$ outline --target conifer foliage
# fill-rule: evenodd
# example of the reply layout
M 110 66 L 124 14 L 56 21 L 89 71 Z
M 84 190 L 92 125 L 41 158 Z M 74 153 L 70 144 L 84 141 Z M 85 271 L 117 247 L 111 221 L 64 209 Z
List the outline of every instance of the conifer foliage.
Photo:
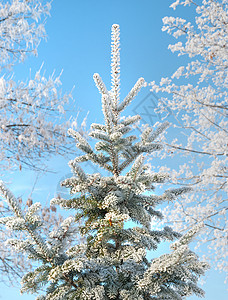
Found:
M 179 195 L 187 191 L 186 188 L 168 190 L 159 196 L 147 191 L 153 191 L 155 183 L 162 183 L 167 180 L 167 175 L 159 173 L 155 174 L 150 173 L 144 161 L 147 154 L 161 149 L 160 144 L 156 142 L 157 137 L 167 128 L 168 123 L 162 124 L 155 131 L 147 127 L 139 139 L 132 134 L 133 126 L 141 116 L 120 117 L 121 113 L 128 106 L 144 84 L 144 79 L 140 78 L 124 100 L 120 103 L 119 94 L 120 87 L 119 52 L 119 25 L 112 25 L 112 89 L 108 91 L 99 75 L 94 73 L 94 80 L 102 96 L 102 108 L 104 116 L 104 124 L 92 124 L 90 136 L 97 140 L 94 150 L 90 145 L 78 132 L 71 130 L 69 132 L 77 142 L 76 146 L 82 151 L 82 155 L 69 162 L 73 174 L 71 178 L 64 180 L 63 185 L 71 189 L 72 199 L 66 199 L 57 198 L 52 200 L 52 205 L 58 205 L 62 208 L 76 210 L 75 216 L 66 219 L 58 229 L 50 233 L 49 237 L 45 240 L 41 233 L 42 223 L 38 214 L 39 204 L 33 204 L 24 215 L 15 198 L 7 188 L 1 183 L 1 192 L 15 213 L 15 217 L 0 219 L 2 223 L 15 230 L 24 230 L 28 236 L 27 241 L 14 240 L 8 241 L 12 246 L 21 251 L 27 251 L 29 259 L 41 262 L 39 267 L 25 275 L 23 279 L 21 292 L 38 292 L 47 285 L 46 294 L 38 297 L 39 300 L 76 299 L 80 300 L 91 299 L 137 300 L 152 299 L 183 299 L 192 294 L 203 297 L 203 292 L 197 285 L 198 278 L 208 267 L 206 263 L 199 261 L 197 256 L 188 248 L 188 244 L 197 232 L 200 226 L 194 228 L 182 237 L 167 226 L 162 230 L 151 230 L 151 224 L 152 218 L 162 218 L 161 212 L 155 210 L 156 206 L 165 201 L 174 200 Z M 146 256 L 148 250 L 155 250 L 160 242 L 166 240 L 172 241 L 177 240 L 171 245 L 172 252 L 149 261 Z M 108 171 L 109 176 L 103 176 L 99 173 L 93 174 L 86 174 L 81 163 L 89 161 Z M 83 243 L 71 242 L 75 235 L 74 224 L 81 219 L 80 233 L 87 239 Z M 130 228 L 126 225 L 129 220 L 133 221 L 137 226 Z

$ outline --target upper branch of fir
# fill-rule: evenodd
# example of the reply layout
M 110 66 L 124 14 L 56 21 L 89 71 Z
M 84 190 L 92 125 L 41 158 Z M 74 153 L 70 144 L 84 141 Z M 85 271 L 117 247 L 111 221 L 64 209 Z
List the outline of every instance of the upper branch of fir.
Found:
M 111 70 L 112 84 L 112 88 L 111 93 L 112 91 L 113 102 L 115 110 L 117 110 L 117 106 L 119 101 L 120 89 L 120 52 L 119 33 L 119 26 L 118 24 L 114 24 L 112 27 L 112 34 L 111 55 L 112 59 L 111 64 Z

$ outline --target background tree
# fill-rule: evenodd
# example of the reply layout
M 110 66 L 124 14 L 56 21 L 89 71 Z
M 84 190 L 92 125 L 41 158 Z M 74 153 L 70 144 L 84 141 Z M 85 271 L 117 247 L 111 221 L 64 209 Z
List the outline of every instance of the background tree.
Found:
M 15 167 L 21 170 L 23 166 L 36 171 L 45 170 L 44 161 L 52 155 L 58 154 L 63 155 L 69 154 L 71 150 L 69 137 L 66 132 L 70 122 L 66 122 L 64 107 L 68 102 L 70 94 L 62 95 L 59 88 L 61 84 L 60 77 L 53 74 L 47 78 L 42 73 L 41 69 L 37 71 L 34 78 L 30 76 L 27 81 L 14 81 L 13 76 L 14 66 L 24 61 L 27 56 L 32 54 L 36 55 L 38 46 L 41 40 L 46 35 L 44 26 L 45 20 L 49 13 L 51 7 L 50 2 L 34 0 L 13 0 L 9 1 L 1 1 L 0 6 L 0 174 L 3 175 L 4 171 Z M 3 280 L 5 277 L 13 282 L 18 275 L 22 275 L 29 266 L 25 261 L 23 256 L 16 255 L 6 248 L 4 241 L 13 235 L 10 230 L 6 231 L 0 228 L 1 243 L 0 246 L 0 272 Z M 61 221 L 55 213 L 54 208 L 50 207 L 45 207 L 42 212 L 49 221 L 45 223 L 52 225 Z M 0 210 L 1 215 L 8 215 L 7 207 L 2 204 Z M 31 198 L 27 202 L 27 207 L 31 206 Z
M 186 156 L 183 161 L 188 163 L 183 163 L 173 175 L 174 182 L 181 182 L 194 187 L 193 193 L 187 194 L 167 208 L 165 215 L 168 221 L 174 222 L 176 230 L 187 230 L 200 222 L 205 222 L 206 227 L 202 232 L 197 246 L 207 244 L 209 256 L 219 270 L 228 271 L 227 258 L 227 212 L 228 170 L 227 166 L 228 158 L 228 113 L 228 98 L 227 94 L 228 82 L 228 3 L 222 0 L 184 1 L 177 0 L 170 6 L 174 9 L 180 5 L 191 5 L 190 9 L 196 9 L 195 21 L 191 22 L 179 17 L 165 17 L 163 21 L 164 25 L 162 30 L 179 40 L 168 48 L 173 52 L 178 52 L 178 56 L 186 55 L 186 65 L 180 66 L 170 78 L 162 78 L 159 85 L 152 82 L 152 91 L 158 92 L 161 99 L 159 106 L 160 111 L 167 115 L 167 105 L 175 117 L 177 127 L 182 129 L 183 135 L 172 141 L 167 140 L 167 152 L 177 159 Z
M 21 292 L 38 292 L 46 283 L 48 285 L 45 295 L 36 299 L 70 299 L 124 299 L 181 299 L 193 294 L 201 297 L 204 293 L 197 285 L 198 277 L 204 273 L 208 265 L 199 261 L 197 255 L 188 249 L 188 244 L 202 225 L 198 225 L 172 244 L 172 250 L 170 254 L 166 254 L 149 261 L 146 256 L 148 250 L 155 250 L 162 240 L 172 241 L 181 236 L 170 228 L 166 226 L 163 230 L 151 229 L 152 218 L 162 218 L 161 212 L 155 210 L 156 205 L 165 201 L 171 201 L 188 190 L 188 188 L 171 189 L 158 196 L 153 193 L 154 184 L 166 181 L 168 175 L 163 173 L 150 173 L 144 162 L 147 154 L 161 149 L 160 144 L 156 142 L 157 137 L 167 128 L 167 123 L 161 125 L 154 131 L 147 126 L 139 139 L 131 133 L 135 123 L 140 119 L 140 115 L 125 117 L 119 116 L 131 102 L 144 84 L 144 79 L 140 78 L 123 101 L 119 102 L 120 73 L 119 66 L 119 26 L 115 24 L 112 28 L 112 87 L 109 93 L 98 73 L 94 75 L 94 80 L 102 96 L 102 107 L 105 124 L 92 124 L 90 135 L 95 140 L 95 151 L 80 133 L 72 129 L 68 131 L 76 140 L 78 149 L 82 151 L 82 155 L 77 157 L 68 164 L 72 167 L 73 177 L 65 180 L 62 185 L 71 188 L 72 198 L 67 200 L 60 198 L 52 199 L 51 204 L 58 204 L 63 208 L 76 210 L 75 216 L 65 219 L 58 230 L 52 231 L 47 239 L 41 234 L 42 222 L 37 212 L 40 207 L 40 203 L 34 203 L 24 214 L 17 200 L 1 181 L 0 188 L 2 194 L 14 213 L 14 217 L 2 218 L 0 222 L 12 229 L 25 232 L 27 236 L 26 240 L 16 239 L 7 242 L 17 250 L 28 252 L 28 258 L 39 262 L 39 266 L 32 272 L 27 273 L 23 278 Z M 89 161 L 110 172 L 107 176 L 103 176 L 99 173 L 91 174 L 86 174 L 78 164 Z M 84 222 L 79 228 L 82 235 L 86 237 L 86 242 L 78 244 L 70 241 L 75 238 L 75 224 L 80 218 Z M 129 229 L 126 223 L 130 220 L 138 225 Z
M 66 129 L 69 128 L 69 122 L 61 122 L 61 116 L 64 116 L 64 105 L 68 102 L 70 95 L 62 95 L 59 89 L 60 83 L 60 77 L 52 75 L 48 78 L 43 75 L 41 70 L 37 71 L 34 78 L 30 78 L 25 82 L 21 81 L 15 82 L 11 73 L 13 66 L 24 60 L 27 55 L 33 54 L 37 54 L 37 47 L 41 38 L 45 37 L 44 21 L 50 10 L 50 2 L 34 0 L 13 0 L 11 1 L 2 1 L 0 5 L 0 103 L 0 161 L 1 169 L 17 166 L 21 169 L 23 165 L 38 170 L 41 166 L 43 159 L 57 153 L 62 155 L 67 153 L 67 145 L 69 145 Z

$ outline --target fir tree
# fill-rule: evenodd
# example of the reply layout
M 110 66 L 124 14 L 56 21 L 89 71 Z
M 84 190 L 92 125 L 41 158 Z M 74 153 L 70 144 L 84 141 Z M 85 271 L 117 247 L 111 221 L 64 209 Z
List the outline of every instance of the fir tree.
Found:
M 182 237 L 167 226 L 162 230 L 151 230 L 151 223 L 153 217 L 162 218 L 161 212 L 154 210 L 156 206 L 165 201 L 174 200 L 179 195 L 186 192 L 187 188 L 168 190 L 159 196 L 147 192 L 153 190 L 156 183 L 164 183 L 167 179 L 167 175 L 159 173 L 155 174 L 150 173 L 144 161 L 147 154 L 161 149 L 160 144 L 156 142 L 157 137 L 167 128 L 168 123 L 162 124 L 154 131 L 147 126 L 139 139 L 131 133 L 134 124 L 141 118 L 137 115 L 121 119 L 120 115 L 133 99 L 144 84 L 143 78 L 139 79 L 126 98 L 120 103 L 119 96 L 120 85 L 119 72 L 119 25 L 112 25 L 112 89 L 108 91 L 98 74 L 93 75 L 95 82 L 102 96 L 102 108 L 105 120 L 104 124 L 92 124 L 90 136 L 97 140 L 94 150 L 83 136 L 72 130 L 68 130 L 77 142 L 76 146 L 84 153 L 69 163 L 73 173 L 72 177 L 66 180 L 61 184 L 71 189 L 72 198 L 67 200 L 59 198 L 53 199 L 51 204 L 67 209 L 73 209 L 77 212 L 74 217 L 67 218 L 58 230 L 51 232 L 46 241 L 39 232 L 42 223 L 37 212 L 40 204 L 33 204 L 24 215 L 16 199 L 1 182 L 1 192 L 15 213 L 15 217 L 0 219 L 2 223 L 15 230 L 23 230 L 28 233 L 27 241 L 13 240 L 8 242 L 17 249 L 28 253 L 30 259 L 40 262 L 40 266 L 33 271 L 25 275 L 23 279 L 21 292 L 38 292 L 47 283 L 46 295 L 37 297 L 44 300 L 76 299 L 80 300 L 91 299 L 103 300 L 108 299 L 138 300 L 151 299 L 183 299 L 187 296 L 194 294 L 198 296 L 203 296 L 203 292 L 197 285 L 197 281 L 207 268 L 207 264 L 199 261 L 197 256 L 188 248 L 188 244 L 199 229 L 199 225 Z M 149 261 L 146 256 L 148 250 L 155 250 L 160 242 L 167 240 L 171 241 L 176 240 L 171 246 L 172 252 Z M 102 176 L 98 173 L 94 174 L 86 174 L 80 164 L 86 161 L 90 161 L 109 172 L 109 176 Z M 80 218 L 83 222 L 79 232 L 87 239 L 85 243 L 73 244 L 69 241 L 75 236 L 74 225 Z M 125 225 L 128 220 L 133 221 L 137 226 L 129 228 Z

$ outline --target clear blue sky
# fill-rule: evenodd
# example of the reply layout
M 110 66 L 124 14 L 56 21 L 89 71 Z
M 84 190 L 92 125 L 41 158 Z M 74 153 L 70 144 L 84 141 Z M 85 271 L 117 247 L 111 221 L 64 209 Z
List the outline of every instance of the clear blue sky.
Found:
M 102 117 L 101 111 L 100 98 L 92 77 L 95 72 L 99 73 L 109 89 L 110 83 L 110 31 L 112 23 L 119 23 L 121 31 L 121 96 L 125 96 L 139 77 L 143 76 L 146 81 L 158 81 L 163 76 L 169 76 L 182 62 L 184 58 L 179 58 L 167 49 L 169 43 L 173 41 L 171 37 L 161 31 L 162 23 L 162 18 L 168 15 L 180 15 L 181 17 L 192 18 L 191 9 L 181 8 L 174 12 L 169 6 L 172 1 L 166 0 L 161 1 L 143 0 L 139 1 L 121 0 L 66 0 L 54 0 L 52 6 L 51 17 L 47 19 L 46 28 L 48 37 L 46 42 L 42 41 L 38 49 L 38 58 L 28 58 L 24 64 L 17 67 L 15 75 L 25 80 L 31 67 L 33 73 L 43 64 L 47 74 L 51 74 L 55 68 L 57 75 L 63 68 L 62 83 L 62 91 L 69 91 L 75 86 L 73 93 L 76 108 L 75 116 L 78 108 L 81 112 L 81 119 L 89 112 L 88 123 L 100 121 Z M 33 195 L 36 200 L 44 203 L 54 196 L 59 181 L 64 175 L 69 173 L 67 161 L 56 159 L 50 162 L 56 173 L 41 178 Z M 212 270 L 207 273 L 205 288 L 206 294 L 205 300 L 212 300 L 216 299 L 223 300 L 227 299 L 224 283 L 224 277 L 216 271 Z M 24 173 L 23 177 L 14 174 L 11 187 L 17 196 L 22 195 L 26 196 L 30 190 L 35 178 L 32 173 Z M 0 284 L 0 299 L 35 299 L 35 296 L 19 295 L 18 289 L 9 288 Z M 142 109 L 141 102 L 150 91 L 146 90 L 137 97 L 131 109 L 136 111 Z M 144 121 L 152 123 L 159 121 L 159 116 L 147 116 Z M 155 107 L 157 99 L 153 99 Z M 192 296 L 191 300 L 198 299 Z M 143 102 L 145 106 L 149 102 Z

